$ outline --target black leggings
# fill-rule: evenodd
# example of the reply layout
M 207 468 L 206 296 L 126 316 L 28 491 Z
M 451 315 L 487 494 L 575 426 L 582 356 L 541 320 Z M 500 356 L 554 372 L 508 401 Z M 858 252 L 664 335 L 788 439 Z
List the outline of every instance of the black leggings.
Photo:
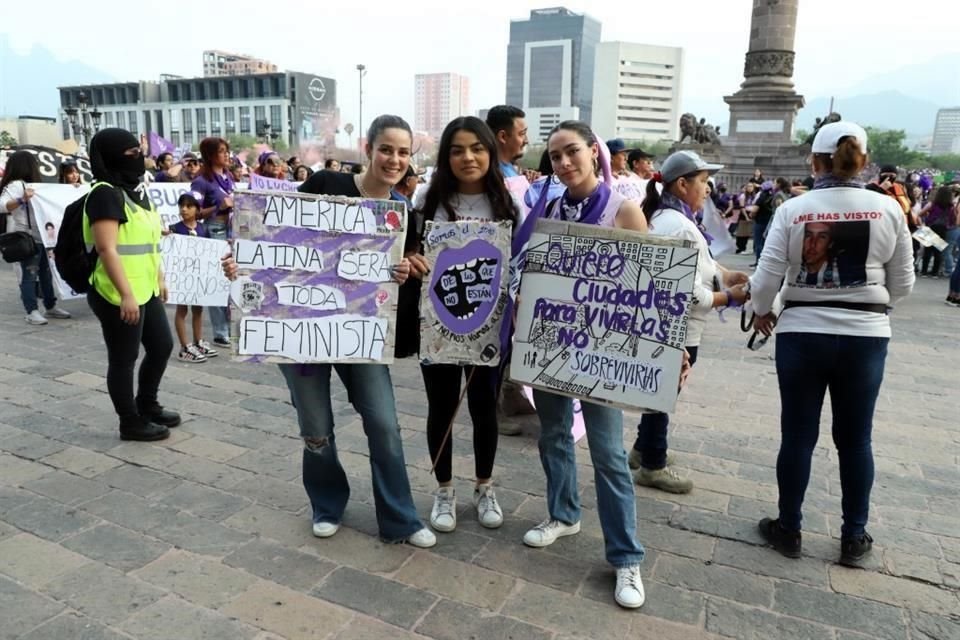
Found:
M 122 425 L 135 423 L 138 419 L 139 409 L 149 410 L 158 406 L 157 395 L 159 386 L 173 348 L 173 341 L 164 305 L 159 298 L 153 297 L 140 308 L 139 322 L 135 325 L 126 324 L 121 318 L 119 306 L 112 304 L 92 289 L 87 295 L 88 304 L 100 321 L 108 355 L 107 386 L 110 397 Z M 139 370 L 138 391 L 135 400 L 133 381 L 134 370 L 141 343 L 146 353 Z
M 428 401 L 427 436 L 431 459 L 436 461 L 436 478 L 439 483 L 451 482 L 452 476 L 452 433 L 441 453 L 440 447 L 449 426 L 454 416 L 461 389 L 461 377 L 474 372 L 467 391 L 467 402 L 473 425 L 473 437 L 476 478 L 481 479 L 491 478 L 498 442 L 498 428 L 496 410 L 497 403 L 499 367 L 480 366 L 476 367 L 440 364 L 421 365 Z

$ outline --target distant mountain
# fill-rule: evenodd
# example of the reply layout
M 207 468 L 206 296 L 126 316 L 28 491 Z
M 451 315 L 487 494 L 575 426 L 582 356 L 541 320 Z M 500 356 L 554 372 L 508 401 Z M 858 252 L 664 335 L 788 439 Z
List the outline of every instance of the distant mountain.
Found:
M 63 62 L 59 60 L 48 50 L 41 46 L 35 46 L 26 54 L 20 54 L 11 47 L 7 36 L 0 33 L 0 116 L 30 115 L 56 117 L 59 107 L 59 95 L 56 88 L 65 85 L 112 82 L 116 79 L 109 74 L 78 61 Z
M 910 96 L 899 91 L 889 90 L 870 94 L 834 99 L 834 110 L 840 113 L 844 119 L 852 120 L 862 125 L 888 129 L 904 129 L 909 137 L 918 137 L 932 134 L 939 105 L 931 101 Z M 807 101 L 806 107 L 799 112 L 796 127 L 808 130 L 812 129 L 816 118 L 824 116 L 829 113 L 830 98 L 822 97 Z
M 911 97 L 921 100 L 931 102 L 941 107 L 960 106 L 960 53 L 948 53 L 927 61 L 873 74 L 848 89 L 841 95 L 850 96 L 869 94 L 887 90 L 894 90 Z
M 960 106 L 960 53 L 943 55 L 927 61 L 869 75 L 855 85 L 834 94 L 834 109 L 844 117 L 866 126 L 888 129 L 901 129 L 906 131 L 908 140 L 930 136 L 933 132 L 937 110 L 942 107 Z M 729 110 L 720 96 L 713 98 L 690 98 L 683 101 L 682 110 L 692 112 L 711 123 L 720 125 L 725 136 L 729 120 Z M 823 117 L 829 112 L 830 96 L 812 97 L 807 94 L 805 107 L 799 112 L 796 127 L 811 130 L 817 117 Z

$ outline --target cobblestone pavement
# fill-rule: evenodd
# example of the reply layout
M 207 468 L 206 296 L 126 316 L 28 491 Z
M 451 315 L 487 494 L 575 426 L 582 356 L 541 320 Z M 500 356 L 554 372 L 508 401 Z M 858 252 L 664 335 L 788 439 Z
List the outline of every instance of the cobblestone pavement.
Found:
M 750 353 L 736 324 L 711 321 L 691 384 L 682 396 L 670 436 L 678 467 L 697 482 L 693 494 L 678 497 L 638 487 L 639 535 L 649 552 L 643 568 L 648 603 L 638 612 L 621 611 L 612 601 L 613 572 L 605 563 L 588 451 L 579 445 L 580 480 L 585 507 L 583 532 L 540 551 L 522 546 L 522 533 L 545 516 L 545 481 L 536 452 L 536 420 L 523 419 L 523 436 L 501 438 L 495 475 L 507 520 L 499 531 L 480 528 L 469 508 L 472 469 L 469 419 L 462 413 L 455 435 L 455 469 L 461 509 L 459 529 L 427 551 L 377 541 L 365 438 L 341 387 L 335 395 L 339 448 L 354 489 L 344 526 L 334 538 L 313 539 L 299 474 L 301 446 L 285 388 L 276 367 L 234 365 L 224 356 L 199 366 L 170 362 L 160 400 L 184 414 L 185 422 L 168 441 L 156 444 L 121 443 L 104 385 L 105 355 L 98 326 L 83 301 L 66 304 L 77 318 L 34 328 L 24 323 L 12 275 L 3 273 L 0 284 L 0 637 L 30 640 L 155 639 L 464 639 L 751 638 L 941 640 L 960 638 L 960 425 L 957 421 L 960 348 L 954 340 L 960 309 L 944 306 L 945 280 L 919 280 L 914 296 L 899 309 L 875 426 L 876 481 L 869 528 L 878 544 L 862 570 L 839 567 L 840 489 L 827 409 L 805 509 L 804 558 L 790 562 L 762 545 L 755 526 L 759 517 L 776 513 L 775 457 L 778 445 L 778 398 L 771 346 Z M 409 360 L 393 367 L 409 472 L 422 517 L 428 518 L 433 486 L 425 435 L 426 402 L 417 365 Z

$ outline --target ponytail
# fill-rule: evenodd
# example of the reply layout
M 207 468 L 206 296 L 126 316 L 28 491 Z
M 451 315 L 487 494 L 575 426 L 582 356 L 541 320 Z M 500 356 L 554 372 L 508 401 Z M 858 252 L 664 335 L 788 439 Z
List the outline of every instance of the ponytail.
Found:
M 838 142 L 836 150 L 833 154 L 819 153 L 814 155 L 814 159 L 820 166 L 823 172 L 831 174 L 840 179 L 849 180 L 856 178 L 863 170 L 867 163 L 868 158 L 861 148 L 856 138 L 852 136 L 845 136 Z
M 658 183 L 662 183 L 662 175 L 658 172 L 647 182 L 645 198 L 642 204 L 642 210 L 648 223 L 650 221 L 652 214 L 660 208 L 661 200 L 660 193 L 657 188 Z

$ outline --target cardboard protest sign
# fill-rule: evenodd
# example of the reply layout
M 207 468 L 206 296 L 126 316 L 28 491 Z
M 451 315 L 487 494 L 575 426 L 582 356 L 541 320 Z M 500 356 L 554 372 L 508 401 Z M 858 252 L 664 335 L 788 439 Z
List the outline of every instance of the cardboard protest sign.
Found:
M 236 360 L 247 362 L 308 362 L 389 363 L 393 360 L 398 290 L 392 270 L 403 258 L 406 213 L 402 202 L 295 193 L 235 191 L 234 239 L 233 253 L 241 274 L 232 285 L 230 299 L 235 312 L 234 335 L 238 336 Z
M 230 247 L 226 241 L 171 233 L 161 239 L 161 248 L 164 273 L 169 295 L 167 303 L 173 305 L 185 305 L 227 307 L 231 282 L 224 276 L 220 261 L 221 257 L 228 253 Z
M 948 243 L 929 227 L 923 226 L 917 229 L 912 235 L 913 239 L 917 240 L 918 243 L 925 247 L 933 247 L 942 252 L 947 248 Z
M 299 183 L 286 180 L 265 177 L 254 173 L 249 176 L 249 189 L 254 190 L 269 190 L 294 192 L 298 190 Z
M 429 278 L 421 289 L 421 339 L 420 356 L 423 363 L 466 364 L 496 366 L 500 361 L 500 330 L 506 302 L 508 280 L 506 270 L 509 264 L 512 223 L 489 221 L 435 222 L 427 221 L 424 236 L 424 254 L 431 267 Z
M 697 250 L 688 242 L 618 229 L 539 219 L 530 241 L 522 276 L 510 374 L 513 380 L 540 389 L 596 403 L 634 409 L 672 411 L 676 402 L 689 308 L 696 278 Z

